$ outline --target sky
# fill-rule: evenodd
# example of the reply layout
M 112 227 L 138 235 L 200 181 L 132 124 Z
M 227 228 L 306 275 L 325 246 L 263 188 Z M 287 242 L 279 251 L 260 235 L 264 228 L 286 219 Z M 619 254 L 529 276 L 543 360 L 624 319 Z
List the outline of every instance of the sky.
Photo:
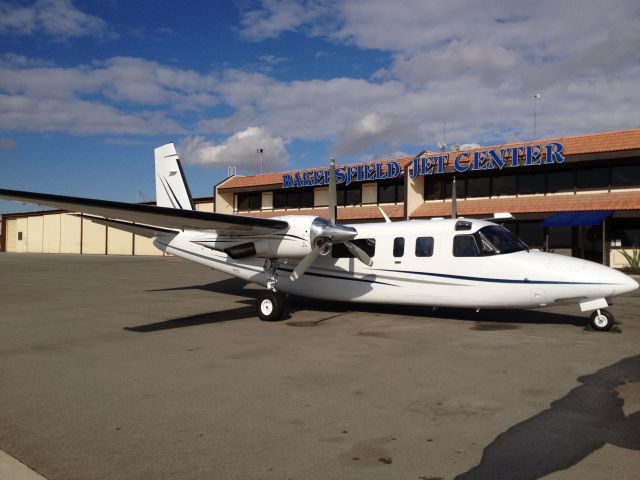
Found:
M 174 141 L 194 197 L 212 196 L 212 187 L 226 177 L 230 165 L 241 175 L 260 173 L 259 148 L 263 149 L 265 173 L 326 165 L 332 155 L 341 163 L 413 155 L 423 150 L 438 150 L 438 143 L 490 145 L 532 140 L 535 111 L 537 139 L 640 127 L 640 3 L 636 0 L 525 0 L 393 0 L 248 0 L 208 1 L 64 0 L 0 1 L 0 187 L 133 202 L 154 198 L 153 148 Z M 31 210 L 35 207 L 0 201 L 0 213 Z

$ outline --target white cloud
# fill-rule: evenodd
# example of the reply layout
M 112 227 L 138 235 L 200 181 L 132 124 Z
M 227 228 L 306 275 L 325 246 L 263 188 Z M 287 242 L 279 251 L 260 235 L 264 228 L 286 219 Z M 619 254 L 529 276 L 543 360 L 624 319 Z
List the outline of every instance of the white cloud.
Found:
M 70 0 L 38 0 L 31 6 L 27 7 L 14 2 L 0 2 L 0 33 L 6 33 L 22 35 L 32 35 L 42 33 L 60 39 L 66 39 L 75 37 L 94 36 L 100 37 L 109 33 L 106 22 L 98 17 L 84 13 L 75 7 Z
M 490 0 L 479 6 L 473 0 L 452 0 L 445 2 L 367 0 L 323 1 L 268 0 L 241 15 L 242 36 L 255 42 L 294 31 L 363 49 L 376 49 L 391 53 L 391 59 L 371 78 L 337 78 L 285 81 L 263 73 L 237 69 L 201 73 L 139 58 L 117 57 L 65 69 L 13 54 L 0 59 L 0 90 L 3 113 L 0 124 L 36 131 L 100 132 L 112 134 L 192 131 L 208 138 L 228 137 L 226 141 L 214 143 L 199 136 L 187 139 L 193 162 L 227 165 L 230 159 L 252 163 L 256 158 L 254 145 L 238 154 L 235 146 L 246 145 L 257 127 L 266 140 L 278 141 L 269 149 L 287 159 L 285 141 L 326 141 L 339 155 L 378 155 L 382 152 L 407 151 L 417 145 L 432 146 L 442 138 L 442 123 L 447 121 L 447 143 L 489 143 L 528 139 L 532 130 L 533 94 L 542 91 L 545 110 L 538 118 L 539 136 L 554 136 L 639 127 L 640 102 L 636 91 L 640 75 L 640 7 L 633 0 L 617 0 L 614 5 L 597 0 L 579 6 L 568 0 L 541 0 L 537 2 Z M 263 54 L 259 68 L 280 63 L 284 58 Z
M 201 136 L 188 137 L 183 140 L 180 151 L 182 156 L 187 162 L 210 167 L 220 167 L 235 166 L 241 171 L 260 172 L 260 156 L 257 150 L 263 148 L 264 166 L 264 172 L 274 171 L 287 166 L 289 158 L 285 145 L 285 141 L 281 138 L 270 135 L 265 129 L 256 127 L 250 127 L 234 134 L 219 144 L 207 141 Z
M 301 2 L 294 0 L 264 0 L 262 7 L 242 12 L 240 35 L 251 41 L 260 41 L 279 36 L 281 33 L 294 30 L 328 13 L 328 9 L 324 2 L 313 0 L 305 0 Z
M 215 76 L 201 74 L 188 70 L 181 70 L 143 59 L 124 57 L 115 57 L 102 62 L 69 68 L 52 66 L 17 55 L 5 55 L 0 64 L 0 90 L 3 113 L 0 124 L 8 128 L 22 129 L 32 131 L 60 131 L 76 133 L 139 134 L 180 133 L 184 129 L 175 121 L 167 118 L 167 110 L 174 113 L 211 107 L 219 101 L 215 92 Z M 149 107 L 165 106 L 162 112 L 150 112 Z
M 0 117 L 0 129 L 46 132 L 67 132 L 75 134 L 87 134 L 112 133 L 134 135 L 152 135 L 164 133 L 182 133 L 183 129 L 175 122 L 155 112 L 140 112 L 133 114 L 122 112 L 110 106 L 98 103 L 79 100 L 37 99 L 19 95 L 0 95 L 0 109 L 3 113 Z

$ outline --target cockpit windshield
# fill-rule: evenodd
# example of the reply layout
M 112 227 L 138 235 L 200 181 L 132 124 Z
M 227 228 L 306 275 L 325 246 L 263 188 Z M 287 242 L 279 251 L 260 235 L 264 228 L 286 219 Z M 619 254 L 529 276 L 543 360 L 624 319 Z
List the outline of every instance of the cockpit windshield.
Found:
M 527 245 L 511 232 L 507 229 L 501 226 L 495 225 L 491 225 L 480 229 L 476 234 L 479 245 L 483 255 L 491 255 L 511 253 L 528 249 Z

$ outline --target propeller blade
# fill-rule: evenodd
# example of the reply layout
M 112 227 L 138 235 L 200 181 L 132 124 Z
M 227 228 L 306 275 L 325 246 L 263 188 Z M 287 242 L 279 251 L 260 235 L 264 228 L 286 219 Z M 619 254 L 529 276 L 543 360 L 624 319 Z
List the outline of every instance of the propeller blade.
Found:
M 352 243 L 348 241 L 344 242 L 344 244 L 349 251 L 359 260 L 366 265 L 371 266 L 373 262 L 370 256 L 359 247 Z
M 298 263 L 289 277 L 292 282 L 297 280 L 301 276 L 303 275 L 314 262 L 322 252 L 322 251 L 326 244 L 322 244 L 317 246 Z
M 328 200 L 329 218 L 332 225 L 336 225 L 337 211 L 337 199 L 335 162 L 335 158 L 332 157 L 330 161 L 329 176 L 329 196 Z

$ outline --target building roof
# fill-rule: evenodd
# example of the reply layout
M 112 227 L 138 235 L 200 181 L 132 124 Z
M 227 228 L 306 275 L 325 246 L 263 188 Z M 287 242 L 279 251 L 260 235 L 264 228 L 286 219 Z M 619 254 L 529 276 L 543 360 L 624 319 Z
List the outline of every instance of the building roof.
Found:
M 568 211 L 608 210 L 640 210 L 640 191 L 622 191 L 618 192 L 545 195 L 520 197 L 457 200 L 457 213 L 462 216 L 492 214 L 496 212 L 509 212 L 513 214 L 524 213 L 542 213 Z M 439 216 L 449 216 L 451 212 L 451 201 L 439 201 L 423 203 L 411 213 L 411 218 L 423 218 Z
M 364 205 L 366 206 L 340 207 L 337 208 L 337 220 L 340 222 L 347 222 L 357 220 L 382 220 L 383 216 L 380 211 L 377 205 Z M 268 211 L 243 213 L 240 215 L 246 215 L 254 217 L 272 217 L 290 215 L 303 215 L 320 216 L 325 218 L 329 218 L 329 212 L 327 207 L 320 208 L 293 210 Z M 393 219 L 404 219 L 404 204 L 395 204 L 393 205 L 380 205 L 387 216 Z
M 544 144 L 552 142 L 561 142 L 564 147 L 564 154 L 569 156 L 574 155 L 593 154 L 640 149 L 640 129 L 625 130 L 585 135 L 568 136 L 524 142 L 520 142 L 498 145 L 480 147 L 475 149 L 463 150 L 471 152 L 479 150 L 484 150 L 534 144 Z M 218 190 L 225 190 L 243 188 L 271 186 L 277 186 L 282 184 L 282 174 L 291 172 L 291 170 L 252 176 L 233 176 L 221 182 L 218 186 Z M 375 161 L 398 161 L 403 168 L 407 166 L 414 157 L 410 156 L 396 159 L 388 159 Z M 328 168 L 326 166 L 303 170 L 308 171 L 322 170 Z M 359 162 L 346 165 L 358 165 L 374 162 Z M 460 151 L 450 151 L 442 153 L 456 154 Z M 432 152 L 436 154 L 441 152 Z

